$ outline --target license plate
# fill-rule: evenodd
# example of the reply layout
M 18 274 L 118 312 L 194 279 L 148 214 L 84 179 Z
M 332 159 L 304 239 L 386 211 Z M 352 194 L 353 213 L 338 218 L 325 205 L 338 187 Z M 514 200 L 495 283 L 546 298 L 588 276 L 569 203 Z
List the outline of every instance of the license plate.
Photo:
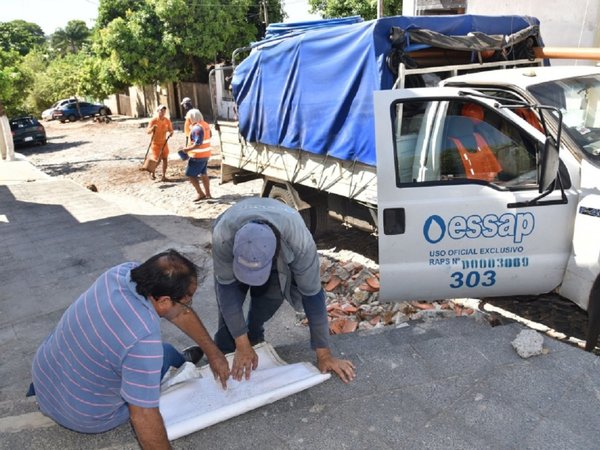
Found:
M 25 142 L 33 141 L 33 137 L 25 137 L 24 139 L 24 143 Z

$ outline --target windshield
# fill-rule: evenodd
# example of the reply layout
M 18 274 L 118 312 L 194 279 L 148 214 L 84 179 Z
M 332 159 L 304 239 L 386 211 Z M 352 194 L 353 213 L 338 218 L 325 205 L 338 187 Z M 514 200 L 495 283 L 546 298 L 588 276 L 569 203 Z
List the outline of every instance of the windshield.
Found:
M 594 165 L 600 166 L 600 75 L 590 75 L 581 77 L 569 78 L 531 86 L 527 88 L 540 104 L 554 106 L 560 109 L 563 115 L 563 129 L 578 145 L 582 151 Z

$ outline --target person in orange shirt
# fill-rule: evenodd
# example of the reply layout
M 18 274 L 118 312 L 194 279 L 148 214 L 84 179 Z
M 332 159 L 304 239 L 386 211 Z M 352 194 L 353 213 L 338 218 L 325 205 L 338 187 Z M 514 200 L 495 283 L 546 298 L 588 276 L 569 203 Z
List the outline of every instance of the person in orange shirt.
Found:
M 156 111 L 157 112 L 157 116 L 151 119 L 147 129 L 147 134 L 153 134 L 151 149 L 152 153 L 152 160 L 160 162 L 162 159 L 162 174 L 161 181 L 169 181 L 166 176 L 168 161 L 169 150 L 167 142 L 168 137 L 172 136 L 174 131 L 170 119 L 166 117 L 166 113 L 167 107 L 164 105 L 159 105 Z M 151 179 L 156 179 L 155 174 L 153 170 L 150 174 Z
M 208 161 L 211 155 L 211 132 L 209 124 L 204 121 L 202 114 L 198 109 L 191 109 L 186 115 L 186 120 L 189 119 L 192 125 L 190 132 L 190 140 L 189 145 L 178 151 L 182 157 L 189 157 L 185 175 L 187 176 L 197 192 L 197 197 L 192 201 L 197 202 L 206 199 L 212 198 L 210 191 L 210 181 L 207 172 L 207 167 Z M 198 176 L 202 177 L 203 191 L 198 180 Z

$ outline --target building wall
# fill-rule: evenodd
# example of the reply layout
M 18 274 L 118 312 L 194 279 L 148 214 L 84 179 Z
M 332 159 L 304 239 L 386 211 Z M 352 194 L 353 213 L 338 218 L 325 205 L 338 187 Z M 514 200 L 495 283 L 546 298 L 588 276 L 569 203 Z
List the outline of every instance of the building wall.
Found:
M 540 20 L 540 31 L 545 46 L 552 47 L 598 47 L 600 43 L 600 31 L 598 25 L 600 21 L 600 0 L 521 0 L 517 1 L 511 0 L 467 0 L 467 6 L 466 13 L 471 14 L 498 15 L 514 14 L 534 16 Z M 571 64 L 595 64 L 595 61 L 551 60 L 552 65 Z
M 456 8 L 457 4 L 462 3 L 467 7 L 464 13 L 482 15 L 527 15 L 539 18 L 541 35 L 545 46 L 552 47 L 600 47 L 600 1 L 596 0 L 471 0 L 463 0 L 458 2 L 451 0 L 403 0 L 403 15 L 410 15 L 428 14 L 429 10 L 434 7 L 441 7 L 449 11 Z M 562 60 L 552 59 L 551 65 L 565 65 L 569 64 L 584 65 L 594 65 L 597 61 L 573 60 Z
M 189 82 L 180 82 L 176 84 L 177 99 L 178 97 L 177 105 L 178 113 L 177 117 L 183 118 L 183 112 L 180 103 L 183 98 L 188 97 L 192 100 L 192 105 L 196 108 L 200 110 L 203 116 L 206 121 L 211 121 L 213 116 L 209 90 L 209 85 L 205 84 Z

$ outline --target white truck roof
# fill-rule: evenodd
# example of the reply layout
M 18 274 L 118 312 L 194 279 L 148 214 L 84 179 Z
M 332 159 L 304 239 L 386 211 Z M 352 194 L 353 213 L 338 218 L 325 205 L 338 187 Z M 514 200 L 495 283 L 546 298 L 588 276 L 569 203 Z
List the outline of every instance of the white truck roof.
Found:
M 529 86 L 560 79 L 596 74 L 600 74 L 600 68 L 592 66 L 552 66 L 548 67 L 534 67 L 510 69 L 501 69 L 456 76 L 443 80 L 440 84 L 443 86 L 449 86 L 458 84 L 475 85 L 509 86 L 518 86 L 525 89 Z

